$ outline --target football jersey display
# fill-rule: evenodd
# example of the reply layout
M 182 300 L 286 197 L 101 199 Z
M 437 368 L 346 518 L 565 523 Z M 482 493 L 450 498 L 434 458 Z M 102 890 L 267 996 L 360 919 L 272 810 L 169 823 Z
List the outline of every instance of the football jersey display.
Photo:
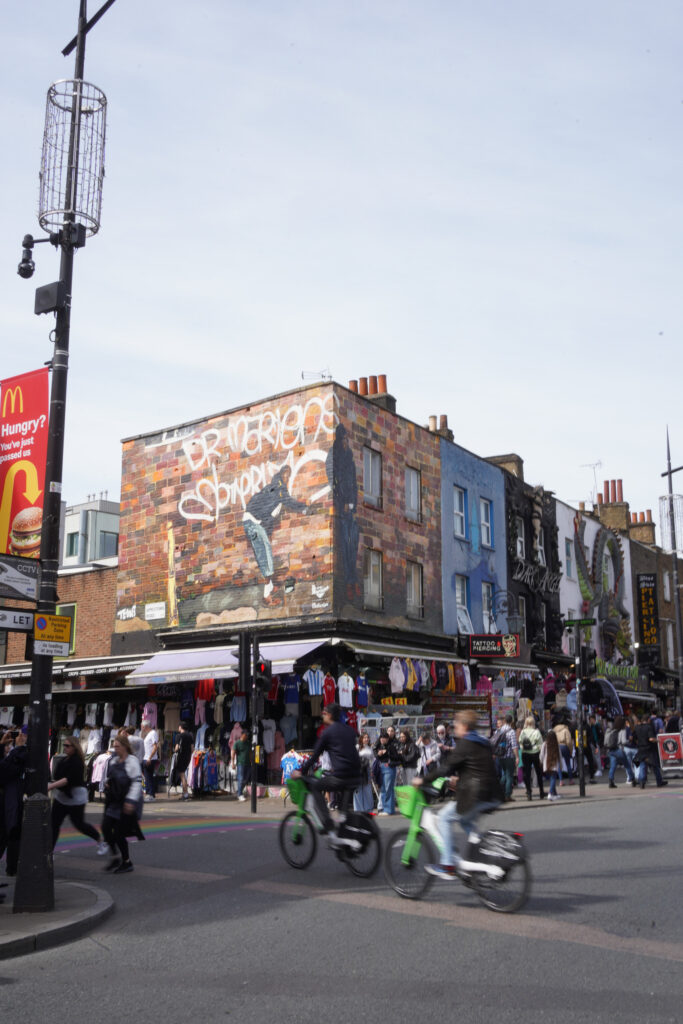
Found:
M 357 707 L 368 707 L 368 692 L 367 683 L 364 675 L 360 674 L 356 679 L 356 703 Z
M 342 707 L 351 708 L 353 705 L 353 700 L 354 682 L 352 677 L 344 672 L 337 681 L 339 703 Z
M 318 696 L 322 695 L 322 691 L 324 676 L 323 672 L 319 669 L 311 668 L 304 674 L 304 679 L 307 684 L 309 696 Z
M 322 688 L 323 702 L 324 706 L 335 702 L 336 684 L 334 678 L 328 674 L 324 679 Z

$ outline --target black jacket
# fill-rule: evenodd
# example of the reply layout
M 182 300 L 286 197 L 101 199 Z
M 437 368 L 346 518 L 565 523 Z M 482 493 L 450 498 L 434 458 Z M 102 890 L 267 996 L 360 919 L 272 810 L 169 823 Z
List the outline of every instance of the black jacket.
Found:
M 426 782 L 438 777 L 457 775 L 456 802 L 457 811 L 461 814 L 472 810 L 478 802 L 502 802 L 503 794 L 499 783 L 489 742 L 482 737 L 469 735 L 457 740 L 456 745 L 437 766 L 431 768 L 425 776 Z
M 378 738 L 373 748 L 377 759 L 381 765 L 393 766 L 396 767 L 403 763 L 398 745 L 395 740 L 390 739 L 384 746 Z
M 311 755 L 302 767 L 302 774 L 306 773 L 326 750 L 329 755 L 332 767 L 332 774 L 343 779 L 361 779 L 361 763 L 356 744 L 356 737 L 354 731 L 347 725 L 340 722 L 334 722 L 327 726 L 317 739 Z
M 399 742 L 398 747 L 398 752 L 403 766 L 407 768 L 416 768 L 419 758 L 419 753 L 416 744 L 411 738 L 404 743 Z

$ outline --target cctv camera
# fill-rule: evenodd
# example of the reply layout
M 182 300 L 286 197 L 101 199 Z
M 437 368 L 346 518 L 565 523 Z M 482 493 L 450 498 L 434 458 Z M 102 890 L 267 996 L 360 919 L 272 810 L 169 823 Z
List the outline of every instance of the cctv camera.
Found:
M 35 264 L 32 258 L 31 250 L 26 248 L 22 250 L 22 259 L 18 266 L 18 275 L 24 279 L 29 279 L 32 277 L 35 270 Z

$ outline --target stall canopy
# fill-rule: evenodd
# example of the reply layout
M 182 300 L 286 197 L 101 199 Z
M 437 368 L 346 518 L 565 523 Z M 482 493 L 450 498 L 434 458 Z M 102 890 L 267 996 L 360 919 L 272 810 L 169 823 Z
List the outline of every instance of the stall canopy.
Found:
M 273 642 L 268 643 L 264 642 L 259 642 L 259 657 L 271 661 L 273 675 L 284 674 L 292 671 L 295 663 L 300 659 L 319 648 L 331 643 L 330 638 L 312 638 L 300 640 Z M 237 661 L 239 656 L 239 648 L 234 648 L 233 653 Z
M 467 660 L 447 651 L 412 647 L 399 644 L 364 641 L 334 639 L 330 642 L 334 645 L 342 644 L 359 656 L 372 656 L 390 659 L 394 657 L 402 658 L 421 659 L 463 664 L 467 664 Z
M 127 656 L 57 659 L 53 660 L 52 677 L 102 676 L 122 674 L 143 664 L 146 660 L 146 655 L 125 655 Z M 0 681 L 11 679 L 30 679 L 32 667 L 31 662 L 22 662 L 4 665 L 0 670 Z
M 234 654 L 232 648 L 216 647 L 162 652 L 156 654 L 147 660 L 127 676 L 126 687 L 153 684 L 192 682 L 204 678 L 235 678 L 238 673 L 238 659 Z
M 633 690 L 625 690 L 619 689 L 615 691 L 619 697 L 633 703 L 643 702 L 648 703 L 655 703 L 657 699 L 655 694 Z

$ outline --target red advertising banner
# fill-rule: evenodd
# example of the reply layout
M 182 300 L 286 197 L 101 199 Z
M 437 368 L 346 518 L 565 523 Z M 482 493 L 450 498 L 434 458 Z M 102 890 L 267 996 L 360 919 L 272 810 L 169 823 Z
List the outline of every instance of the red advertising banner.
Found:
M 48 367 L 0 381 L 0 553 L 39 559 L 48 433 L 49 391 L 49 372 Z
M 662 770 L 679 770 L 683 769 L 683 743 L 681 733 L 676 733 L 670 734 L 660 733 L 657 737 L 660 761 Z

